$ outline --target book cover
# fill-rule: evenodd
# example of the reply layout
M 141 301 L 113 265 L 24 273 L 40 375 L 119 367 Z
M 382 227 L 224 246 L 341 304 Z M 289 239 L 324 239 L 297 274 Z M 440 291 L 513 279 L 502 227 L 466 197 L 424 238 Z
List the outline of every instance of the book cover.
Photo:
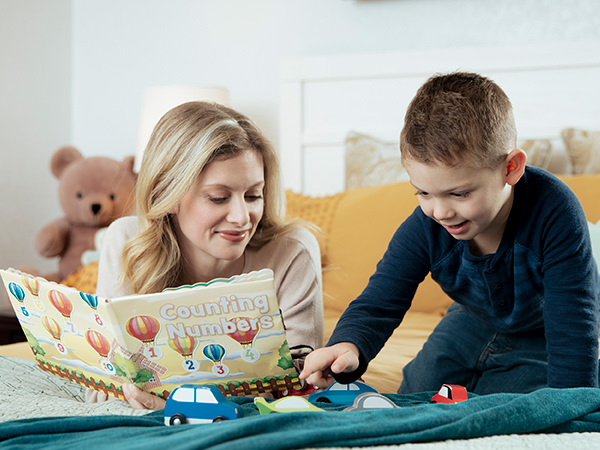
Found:
M 124 399 L 121 384 L 130 383 L 164 398 L 176 387 L 184 383 L 215 384 L 226 395 L 254 395 L 262 392 L 296 389 L 300 386 L 287 342 L 274 287 L 273 272 L 269 269 L 199 284 L 166 290 L 160 293 L 106 299 L 12 269 L 0 271 L 11 302 L 40 368 L 85 386 Z

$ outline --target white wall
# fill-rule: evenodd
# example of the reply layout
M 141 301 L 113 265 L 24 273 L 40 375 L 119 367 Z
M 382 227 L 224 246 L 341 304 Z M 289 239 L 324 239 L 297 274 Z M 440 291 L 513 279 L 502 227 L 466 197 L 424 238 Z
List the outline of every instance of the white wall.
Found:
M 569 40 L 600 39 L 600 5 L 597 0 L 572 0 L 568 2 L 549 0 L 173 0 L 0 0 L 1 105 L 2 191 L 3 232 L 0 238 L 0 266 L 41 263 L 32 250 L 32 235 L 51 218 L 61 214 L 56 199 L 56 181 L 51 178 L 47 164 L 51 154 L 59 145 L 71 143 L 88 156 L 105 155 L 120 159 L 135 152 L 142 94 L 145 87 L 168 84 L 220 85 L 230 89 L 233 106 L 253 118 L 277 145 L 278 135 L 279 70 L 281 58 L 326 54 L 511 44 Z M 17 194 L 14 200 L 6 197 L 11 191 Z M 35 173 L 41 182 L 32 182 Z
M 600 38 L 600 5 L 597 0 L 573 0 L 569 2 L 550 0 L 189 0 L 106 0 L 101 2 L 74 0 L 74 40 L 73 91 L 74 105 L 73 142 L 89 153 L 103 153 L 120 157 L 135 151 L 142 92 L 148 86 L 170 84 L 222 85 L 230 89 L 233 106 L 253 118 L 273 141 L 277 142 L 280 59 L 288 57 L 342 53 L 403 50 L 410 49 Z
M 0 248 L 0 268 L 29 264 L 45 271 L 54 268 L 55 263 L 38 256 L 33 247 L 33 236 L 42 225 L 55 218 L 59 211 L 55 180 L 49 172 L 49 159 L 54 150 L 71 139 L 71 2 L 66 0 L 0 0 L 0 215 L 1 219 Z

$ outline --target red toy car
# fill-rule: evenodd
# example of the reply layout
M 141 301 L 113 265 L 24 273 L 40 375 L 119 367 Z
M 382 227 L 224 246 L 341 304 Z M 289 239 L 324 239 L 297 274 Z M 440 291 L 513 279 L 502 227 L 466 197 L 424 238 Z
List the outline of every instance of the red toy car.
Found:
M 432 397 L 431 401 L 435 403 L 442 403 L 449 404 L 456 403 L 464 401 L 468 399 L 467 391 L 465 387 L 458 385 L 443 384 L 439 391 Z

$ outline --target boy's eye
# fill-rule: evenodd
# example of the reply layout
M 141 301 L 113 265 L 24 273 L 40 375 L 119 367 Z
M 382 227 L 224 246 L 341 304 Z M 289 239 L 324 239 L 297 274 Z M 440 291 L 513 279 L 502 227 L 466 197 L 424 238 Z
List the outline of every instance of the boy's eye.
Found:
M 454 197 L 459 198 L 465 198 L 469 196 L 470 192 L 461 192 L 457 193 L 454 193 L 450 194 Z

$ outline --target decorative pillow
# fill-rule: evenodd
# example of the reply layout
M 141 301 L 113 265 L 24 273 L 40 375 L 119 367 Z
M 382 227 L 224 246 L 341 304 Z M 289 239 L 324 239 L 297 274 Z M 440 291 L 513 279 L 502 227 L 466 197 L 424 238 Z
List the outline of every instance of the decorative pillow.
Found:
M 327 264 L 328 258 L 328 246 L 333 218 L 341 199 L 346 195 L 345 191 L 334 195 L 321 197 L 315 197 L 307 196 L 288 190 L 285 192 L 286 200 L 286 218 L 297 218 L 308 222 L 316 226 L 320 232 L 315 234 L 319 242 L 321 253 L 321 261 L 324 268 Z
M 593 255 L 599 269 L 600 271 L 600 221 L 594 224 L 588 221 L 589 230 L 592 246 Z
M 548 171 L 558 175 L 569 175 L 572 173 L 570 160 L 566 153 L 565 145 L 560 137 L 549 139 L 530 139 L 523 141 L 519 147 L 527 153 L 527 164 L 530 165 L 540 167 Z
M 67 286 L 73 287 L 82 292 L 94 294 L 96 292 L 96 288 L 98 269 L 98 260 L 89 263 L 81 267 L 75 272 L 69 275 L 68 277 L 61 281 L 61 283 Z
M 532 139 L 524 141 L 521 145 L 521 149 L 527 153 L 527 164 L 548 170 L 548 169 L 552 155 L 552 144 L 550 139 Z
M 398 143 L 386 142 L 365 134 L 351 132 L 347 135 L 345 143 L 346 189 L 368 186 L 385 185 L 408 180 L 408 176 L 401 163 L 399 147 Z
M 566 150 L 572 165 L 572 173 L 576 175 L 579 174 L 591 174 L 600 173 L 600 131 L 591 131 L 573 128 L 567 128 L 562 131 L 561 135 L 566 146 Z

